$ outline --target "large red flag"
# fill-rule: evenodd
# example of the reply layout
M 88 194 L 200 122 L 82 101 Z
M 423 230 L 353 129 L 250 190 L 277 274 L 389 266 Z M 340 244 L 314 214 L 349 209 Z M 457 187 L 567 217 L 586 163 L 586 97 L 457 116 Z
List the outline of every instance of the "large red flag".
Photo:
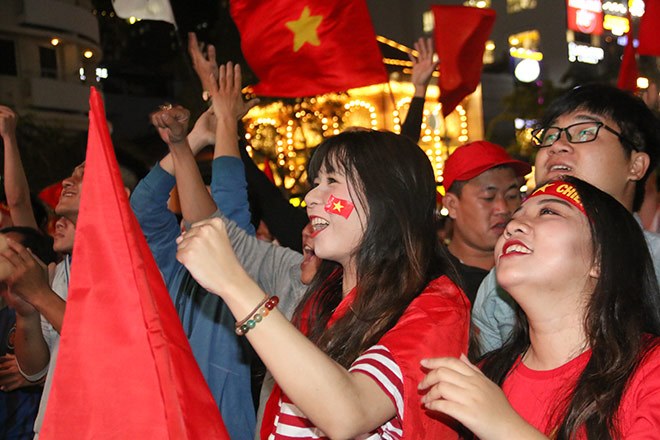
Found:
M 495 11 L 491 9 L 459 6 L 446 6 L 432 5 L 435 21 L 435 29 L 434 34 L 436 51 L 440 60 L 439 73 L 440 100 L 444 117 L 450 114 L 462 100 L 476 89 L 480 80 L 485 44 L 491 32 L 495 19 Z
M 197 365 L 165 286 L 127 199 L 111 142 L 100 95 L 91 88 L 87 157 L 80 211 L 77 224 L 71 277 L 56 369 L 41 435 L 41 439 L 229 439 L 216 405 Z
M 620 67 L 617 84 L 617 88 L 634 92 L 637 88 L 637 78 L 639 77 L 639 73 L 636 60 L 636 54 L 632 29 L 632 26 L 627 35 L 628 40 L 624 52 Z
M 643 16 L 641 17 L 638 35 L 639 43 L 637 50 L 640 55 L 660 56 L 660 0 L 647 0 L 645 3 L 645 11 Z
M 240 32 L 242 51 L 249 65 L 259 79 L 254 91 L 259 95 L 283 97 L 301 97 L 343 91 L 351 88 L 386 82 L 387 77 L 365 0 L 330 0 L 310 2 L 301 2 L 297 0 L 231 0 L 230 5 L 231 14 Z

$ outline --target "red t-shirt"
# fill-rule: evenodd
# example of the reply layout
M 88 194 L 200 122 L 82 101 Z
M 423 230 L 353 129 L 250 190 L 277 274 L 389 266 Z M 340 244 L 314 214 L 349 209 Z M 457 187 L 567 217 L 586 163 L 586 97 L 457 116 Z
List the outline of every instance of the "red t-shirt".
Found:
M 513 408 L 530 424 L 546 435 L 551 436 L 557 428 L 556 421 L 552 420 L 556 413 L 558 404 L 560 412 L 567 403 L 566 398 L 573 390 L 579 376 L 590 359 L 590 350 L 556 369 L 544 371 L 531 370 L 518 360 L 503 385 L 503 390 Z M 621 436 L 627 440 L 636 439 L 660 439 L 660 347 L 655 347 L 646 357 L 632 377 L 629 384 L 622 397 L 617 417 Z M 583 432 L 578 438 L 586 438 Z
M 421 395 L 416 388 L 426 373 L 420 366 L 420 360 L 424 358 L 449 356 L 456 357 L 467 352 L 469 328 L 469 302 L 461 290 L 445 276 L 432 281 L 417 298 L 413 300 L 395 326 L 386 333 L 376 345 L 368 350 L 354 362 L 351 371 L 370 376 L 392 401 L 397 409 L 397 415 L 373 433 L 364 435 L 361 439 L 383 438 L 412 439 L 430 438 L 448 440 L 458 438 L 456 422 L 440 415 L 426 412 L 421 404 Z M 266 417 L 262 428 L 262 438 L 275 439 L 302 439 L 325 438 L 324 434 L 312 425 L 284 394 L 278 402 L 268 401 L 269 405 L 278 404 L 277 416 L 270 423 L 271 428 L 265 431 Z M 339 309 L 346 305 L 340 304 Z

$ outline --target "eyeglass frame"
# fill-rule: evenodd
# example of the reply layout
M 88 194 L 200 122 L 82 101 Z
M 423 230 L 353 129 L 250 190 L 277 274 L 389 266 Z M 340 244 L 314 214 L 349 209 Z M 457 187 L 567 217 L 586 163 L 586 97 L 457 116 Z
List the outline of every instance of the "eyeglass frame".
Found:
M 571 124 L 563 128 L 555 126 L 542 127 L 532 130 L 531 134 L 534 141 L 533 144 L 537 149 L 550 147 L 560 139 L 562 132 L 566 133 L 566 140 L 572 144 L 579 144 L 592 142 L 597 140 L 600 129 L 603 128 L 617 136 L 622 143 L 626 143 L 636 151 L 640 151 L 632 142 L 621 133 L 617 131 L 600 121 L 584 121 Z M 573 141 L 568 133 L 568 129 L 581 124 L 594 124 L 597 128 L 594 138 L 586 141 Z M 551 128 L 559 129 L 557 138 L 549 145 L 542 145 L 543 142 L 536 135 Z

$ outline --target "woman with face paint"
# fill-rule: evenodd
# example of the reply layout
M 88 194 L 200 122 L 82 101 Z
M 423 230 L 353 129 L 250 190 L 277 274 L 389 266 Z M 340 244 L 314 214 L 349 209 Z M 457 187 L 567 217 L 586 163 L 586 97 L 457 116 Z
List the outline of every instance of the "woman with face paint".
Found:
M 425 375 L 419 364 L 422 358 L 436 356 L 458 356 L 468 350 L 469 301 L 447 275 L 452 269 L 443 247 L 435 240 L 435 183 L 432 167 L 422 150 L 408 139 L 391 133 L 372 131 L 353 131 L 330 138 L 318 147 L 307 170 L 314 187 L 305 198 L 313 231 L 315 254 L 323 260 L 291 323 L 277 310 L 277 298 L 261 290 L 247 275 L 235 259 L 221 219 L 212 219 L 197 223 L 180 238 L 177 257 L 206 289 L 222 297 L 237 319 L 237 334 L 246 336 L 278 383 L 270 398 L 262 427 L 262 438 L 457 438 L 455 423 L 448 418 L 428 415 L 420 405 L 417 384 Z
M 649 252 L 640 227 L 631 214 L 610 195 L 576 178 L 568 177 L 539 187 L 515 213 L 495 248 L 498 283 L 518 302 L 518 322 L 512 337 L 503 347 L 486 355 L 480 364 L 481 371 L 464 359 L 428 359 L 421 364 L 432 370 L 419 386 L 428 393 L 421 399 L 426 407 L 456 418 L 481 439 L 643 439 L 657 438 L 660 431 L 660 294 Z

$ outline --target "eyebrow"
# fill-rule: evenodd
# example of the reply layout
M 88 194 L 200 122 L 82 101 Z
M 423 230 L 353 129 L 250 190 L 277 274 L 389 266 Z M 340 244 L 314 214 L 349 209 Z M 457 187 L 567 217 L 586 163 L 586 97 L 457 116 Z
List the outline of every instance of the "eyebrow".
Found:
M 575 206 L 568 202 L 564 200 L 554 197 L 550 197 L 552 198 L 543 199 L 538 202 L 541 206 L 541 204 L 544 205 L 551 203 L 555 203 L 563 205 L 568 207 L 571 208 L 577 209 Z
M 589 114 L 582 113 L 575 115 L 575 119 L 578 120 L 585 122 L 603 122 L 601 119 L 596 116 L 593 116 Z M 556 124 L 558 118 L 551 122 L 550 126 L 554 126 L 554 124 Z M 580 122 L 576 122 L 574 123 L 578 123 Z M 567 125 L 571 125 L 573 124 L 569 124 Z

